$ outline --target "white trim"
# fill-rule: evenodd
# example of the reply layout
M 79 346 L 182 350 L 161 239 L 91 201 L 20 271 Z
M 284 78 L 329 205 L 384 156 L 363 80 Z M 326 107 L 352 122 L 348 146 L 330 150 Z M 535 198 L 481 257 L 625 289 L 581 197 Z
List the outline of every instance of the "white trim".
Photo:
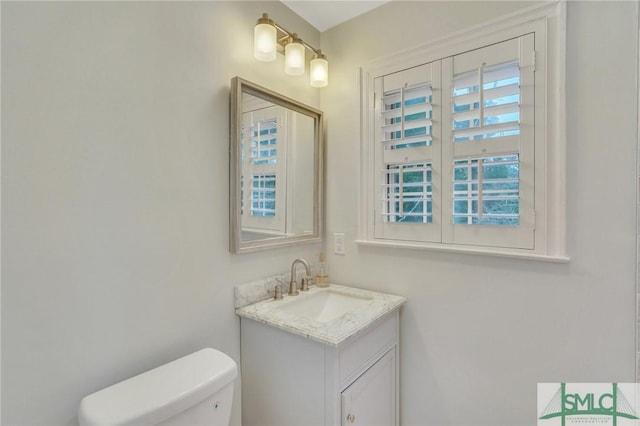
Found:
M 561 0 L 538 5 L 480 24 L 416 47 L 406 49 L 391 55 L 371 61 L 360 68 L 361 102 L 361 162 L 359 188 L 358 221 L 358 243 L 372 245 L 431 249 L 452 252 L 463 252 L 540 260 L 557 259 L 568 261 L 566 254 L 566 143 L 565 106 L 566 1 Z M 545 94 L 543 101 L 535 103 L 544 109 L 541 143 L 537 143 L 535 157 L 545 159 L 536 162 L 535 173 L 544 175 L 544 185 L 536 185 L 535 208 L 536 250 L 517 249 L 516 253 L 504 249 L 488 247 L 474 247 L 467 249 L 458 245 L 403 242 L 386 239 L 384 243 L 374 239 L 374 226 L 377 207 L 372 208 L 375 189 L 371 178 L 373 174 L 375 145 L 371 143 L 374 119 L 374 78 L 435 61 L 450 56 L 520 36 L 529 32 L 543 35 L 539 40 L 536 35 L 536 43 L 543 43 L 535 48 L 546 53 L 536 55 L 536 72 L 544 72 Z
M 569 263 L 571 258 L 567 256 L 545 255 L 520 251 L 512 251 L 508 249 L 496 248 L 491 248 L 485 249 L 475 246 L 457 246 L 441 244 L 387 240 L 383 241 L 369 240 L 363 240 L 357 239 L 355 243 L 362 246 L 414 249 L 429 251 L 435 251 L 455 253 L 481 255 L 540 261 L 555 263 Z
M 563 34 L 562 46 L 564 49 L 564 38 L 566 26 L 566 0 L 560 0 L 545 3 L 506 15 L 497 18 L 430 41 L 421 45 L 401 50 L 391 55 L 372 60 L 362 66 L 367 73 L 376 76 L 396 72 L 424 64 L 450 56 L 483 47 L 487 45 L 506 40 L 505 33 L 507 33 L 507 38 L 521 36 L 523 27 L 528 24 L 555 17 L 559 18 L 558 27 L 558 35 Z
M 540 149 L 546 149 L 546 184 L 544 188 L 547 204 L 545 208 L 547 213 L 544 218 L 540 218 L 540 225 L 546 226 L 547 252 L 551 249 L 557 254 L 566 254 L 566 227 L 567 223 L 566 208 L 566 170 L 567 158 L 566 143 L 567 139 L 566 126 L 566 1 L 561 0 L 557 7 L 555 25 L 547 25 L 546 42 L 547 58 L 551 59 L 545 68 L 547 73 L 544 78 L 547 83 L 546 113 L 545 134 L 546 139 L 545 146 Z M 557 98 L 557 102 L 550 102 L 548 98 L 550 93 Z M 550 120 L 553 125 L 551 129 L 548 124 Z M 556 68 L 550 68 L 554 63 Z M 548 42 L 554 40 L 553 44 Z
M 374 190 L 375 184 L 375 180 L 370 178 L 375 171 L 375 156 L 374 158 L 375 149 L 374 144 L 370 144 L 370 124 L 374 124 L 374 112 L 371 106 L 375 105 L 374 92 L 374 80 L 368 72 L 361 68 L 360 72 L 361 106 L 360 132 L 361 136 L 360 147 L 360 166 L 358 206 L 358 236 L 362 238 L 367 238 L 367 235 L 372 235 L 375 221 L 376 209 L 371 209 L 372 202 L 371 198 L 375 199 Z

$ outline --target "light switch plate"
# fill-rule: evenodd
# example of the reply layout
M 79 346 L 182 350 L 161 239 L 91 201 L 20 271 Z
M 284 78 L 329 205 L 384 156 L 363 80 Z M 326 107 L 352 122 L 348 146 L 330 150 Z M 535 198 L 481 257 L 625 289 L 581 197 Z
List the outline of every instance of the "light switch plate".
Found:
M 344 233 L 335 233 L 333 234 L 334 240 L 334 254 L 345 255 L 345 237 Z

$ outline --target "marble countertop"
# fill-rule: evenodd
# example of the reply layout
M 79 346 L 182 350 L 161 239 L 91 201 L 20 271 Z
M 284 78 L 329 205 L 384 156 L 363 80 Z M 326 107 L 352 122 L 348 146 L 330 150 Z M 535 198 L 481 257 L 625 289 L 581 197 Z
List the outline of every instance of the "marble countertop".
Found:
M 331 284 L 328 288 L 313 287 L 307 292 L 302 292 L 297 296 L 291 296 L 285 295 L 281 301 L 271 298 L 236 308 L 236 312 L 239 316 L 255 320 L 321 343 L 336 347 L 346 340 L 367 328 L 381 318 L 397 309 L 407 300 L 403 297 L 335 284 Z M 328 322 L 320 322 L 304 316 L 287 312 L 281 308 L 296 301 L 300 301 L 326 289 L 338 291 L 345 294 L 368 299 L 365 303 L 342 316 Z

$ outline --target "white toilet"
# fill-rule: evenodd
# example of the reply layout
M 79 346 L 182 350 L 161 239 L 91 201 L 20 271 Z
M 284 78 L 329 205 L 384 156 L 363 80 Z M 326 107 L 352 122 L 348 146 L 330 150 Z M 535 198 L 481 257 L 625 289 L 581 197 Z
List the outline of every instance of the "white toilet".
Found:
M 183 426 L 191 425 L 224 426 L 229 425 L 230 415 L 233 396 L 233 386 L 237 373 L 236 363 L 224 353 L 210 348 L 206 348 L 106 388 L 83 398 L 79 406 L 78 415 L 80 425 L 138 425 Z

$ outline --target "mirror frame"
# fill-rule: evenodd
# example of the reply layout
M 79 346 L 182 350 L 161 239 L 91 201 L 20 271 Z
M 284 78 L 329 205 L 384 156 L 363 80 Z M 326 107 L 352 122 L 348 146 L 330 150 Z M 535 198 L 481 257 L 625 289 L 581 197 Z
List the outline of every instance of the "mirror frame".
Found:
M 231 253 L 243 253 L 304 243 L 313 243 L 321 241 L 323 225 L 323 193 L 324 171 L 323 166 L 324 152 L 323 129 L 323 112 L 317 109 L 263 87 L 239 77 L 234 77 L 231 81 L 230 114 L 230 166 L 229 170 L 230 188 L 229 199 L 230 249 Z M 314 120 L 314 172 L 313 198 L 314 202 L 313 213 L 313 232 L 309 234 L 286 236 L 276 236 L 257 240 L 241 241 L 242 224 L 240 207 L 241 203 L 241 181 L 242 167 L 240 163 L 241 153 L 242 116 L 243 112 L 242 98 L 243 94 L 249 94 L 310 117 Z

